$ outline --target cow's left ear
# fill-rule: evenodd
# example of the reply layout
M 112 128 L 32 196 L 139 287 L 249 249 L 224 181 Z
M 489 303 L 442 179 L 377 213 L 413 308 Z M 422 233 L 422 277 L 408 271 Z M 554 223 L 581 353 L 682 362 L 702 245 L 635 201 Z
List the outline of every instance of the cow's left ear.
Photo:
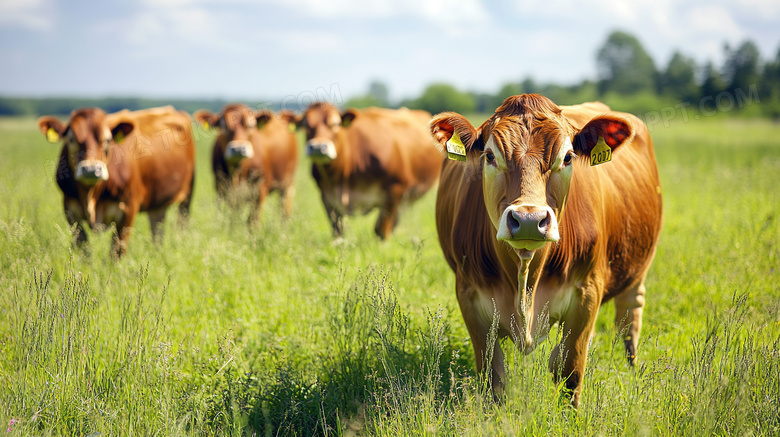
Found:
M 348 110 L 341 114 L 341 123 L 343 127 L 347 128 L 357 116 L 358 115 L 358 111 L 354 109 L 348 109 Z
M 589 155 L 598 142 L 600 138 L 604 138 L 604 142 L 613 150 L 619 147 L 630 140 L 634 134 L 633 128 L 627 121 L 621 118 L 609 116 L 602 116 L 591 120 L 584 126 L 580 132 L 575 135 L 573 145 L 574 151 L 582 156 Z
M 134 128 L 133 124 L 125 122 L 121 122 L 111 129 L 111 133 L 115 143 L 119 144 L 123 142 L 126 137 L 130 134 Z
M 297 115 L 291 111 L 287 110 L 282 110 L 279 115 L 282 121 L 288 124 L 290 132 L 294 132 L 300 126 L 302 119 L 302 115 Z
M 193 115 L 198 124 L 202 126 L 204 130 L 206 130 L 220 126 L 219 121 L 219 116 L 205 109 L 195 111 Z

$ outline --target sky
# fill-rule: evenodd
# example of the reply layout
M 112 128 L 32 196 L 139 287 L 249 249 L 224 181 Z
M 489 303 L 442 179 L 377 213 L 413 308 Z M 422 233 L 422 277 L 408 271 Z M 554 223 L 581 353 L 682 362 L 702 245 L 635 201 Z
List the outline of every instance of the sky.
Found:
M 392 100 L 416 97 L 432 82 L 447 82 L 463 90 L 494 93 L 504 84 L 530 78 L 542 83 L 571 84 L 596 77 L 596 52 L 613 30 L 623 30 L 635 35 L 662 69 L 676 49 L 702 63 L 710 59 L 720 66 L 725 42 L 733 47 L 750 38 L 758 45 L 763 59 L 775 58 L 780 48 L 780 0 L 520 0 L 516 1 L 460 0 L 145 0 L 122 1 L 46 0 L 0 0 L 0 96 L 78 96 L 87 97 L 132 96 L 156 98 L 292 99 L 315 95 L 344 100 L 367 91 L 370 81 L 386 83 Z

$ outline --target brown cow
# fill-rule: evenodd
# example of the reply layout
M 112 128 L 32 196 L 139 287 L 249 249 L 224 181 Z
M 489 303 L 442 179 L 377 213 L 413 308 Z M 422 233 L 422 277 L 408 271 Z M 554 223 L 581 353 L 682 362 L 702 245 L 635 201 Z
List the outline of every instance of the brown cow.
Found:
M 237 200 L 244 200 L 248 197 L 254 204 L 249 217 L 250 225 L 258 221 L 263 201 L 271 192 L 279 191 L 285 218 L 289 218 L 292 210 L 295 190 L 294 180 L 298 159 L 298 151 L 295 132 L 296 115 L 288 111 L 284 111 L 278 116 L 267 110 L 254 111 L 244 104 L 230 104 L 218 115 L 205 110 L 199 110 L 194 115 L 197 121 L 213 127 L 218 127 L 221 131 L 214 144 L 212 156 L 212 167 L 215 177 L 216 188 L 219 198 L 237 206 Z
M 370 108 L 359 110 L 349 110 L 342 114 L 332 105 L 325 103 L 315 103 L 306 110 L 300 124 L 305 129 L 307 141 L 306 151 L 312 162 L 312 173 L 321 191 L 321 196 L 335 236 L 342 235 L 342 216 L 369 212 L 375 208 L 380 210 L 375 229 L 376 234 L 383 239 L 387 239 L 398 222 L 399 207 L 402 203 L 415 201 L 437 183 L 443 159 L 437 154 L 427 131 L 430 114 L 424 111 L 403 109 L 397 110 Z
M 543 96 L 532 94 L 510 97 L 477 129 L 462 116 L 451 112 L 438 115 L 430 123 L 432 135 L 441 147 L 457 145 L 460 139 L 467 155 L 467 163 L 447 162 L 443 168 L 436 209 L 437 228 L 443 252 L 456 277 L 457 298 L 472 341 L 479 372 L 489 374 L 495 396 L 502 394 L 504 385 L 503 351 L 496 343 L 491 357 L 488 338 L 495 313 L 498 336 L 511 336 L 517 347 L 528 353 L 543 339 L 555 323 L 561 324 L 562 341 L 552 351 L 549 367 L 557 383 L 562 380 L 577 407 L 589 344 L 600 305 L 614 297 L 616 309 L 615 324 L 624 336 L 627 358 L 633 366 L 640 332 L 645 295 L 644 281 L 656 250 L 662 215 L 660 187 L 652 141 L 645 125 L 633 115 L 615 112 L 599 102 L 561 108 Z M 615 151 L 611 161 L 593 167 L 590 163 L 606 160 L 605 145 Z
M 52 116 L 43 116 L 37 121 L 40 129 L 51 143 L 63 140 L 56 177 L 56 181 L 64 196 L 64 209 L 67 220 L 74 229 L 74 239 L 80 247 L 87 239 L 81 222 L 86 222 L 92 229 L 98 231 L 113 223 L 116 227 L 112 254 L 118 257 L 126 252 L 131 229 L 138 211 L 148 212 L 153 237 L 161 237 L 161 226 L 169 205 L 179 202 L 180 215 L 185 220 L 189 210 L 194 180 L 195 145 L 192 138 L 191 118 L 185 113 L 168 106 L 131 112 L 127 110 L 107 115 L 99 108 L 86 108 L 73 111 L 67 126 Z

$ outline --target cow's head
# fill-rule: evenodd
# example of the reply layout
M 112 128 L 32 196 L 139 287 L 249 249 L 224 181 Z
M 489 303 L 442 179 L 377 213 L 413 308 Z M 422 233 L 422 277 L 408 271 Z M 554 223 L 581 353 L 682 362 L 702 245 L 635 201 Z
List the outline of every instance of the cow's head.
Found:
M 577 130 L 563 115 L 560 109 L 550 100 L 542 96 L 531 94 L 508 97 L 491 117 L 478 128 L 474 128 L 463 116 L 450 112 L 439 114 L 430 123 L 431 133 L 441 149 L 446 149 L 448 141 L 462 141 L 466 154 L 466 165 L 475 165 L 480 169 L 485 207 L 496 232 L 496 239 L 506 242 L 517 254 L 521 260 L 530 260 L 538 249 L 561 238 L 558 222 L 564 211 L 573 174 L 577 167 L 590 165 L 590 154 L 601 137 L 613 151 L 633 135 L 632 127 L 619 117 L 601 116 L 589 121 L 581 130 Z
M 51 116 L 39 117 L 38 124 L 40 130 L 50 142 L 57 142 L 61 140 L 66 153 L 67 163 L 75 177 L 76 182 L 85 186 L 93 186 L 99 182 L 109 180 L 108 162 L 110 147 L 114 144 L 122 142 L 126 136 L 130 134 L 134 127 L 131 123 L 122 122 L 110 127 L 107 122 L 105 112 L 97 108 L 86 108 L 73 111 L 67 125 L 62 124 L 59 120 Z
M 221 130 L 221 137 L 217 142 L 217 147 L 221 147 L 225 161 L 231 166 L 237 166 L 241 161 L 254 157 L 254 148 L 252 142 L 252 136 L 258 125 L 258 115 L 248 106 L 241 104 L 230 104 L 225 107 L 220 114 L 214 114 L 206 110 L 199 110 L 194 113 L 194 117 L 198 123 L 205 125 L 211 128 L 217 128 Z
M 351 109 L 341 114 L 335 106 L 326 103 L 318 102 L 308 107 L 302 116 L 300 124 L 305 130 L 306 138 L 306 153 L 312 160 L 320 162 L 329 162 L 335 159 L 338 154 L 337 142 L 342 128 L 347 128 L 357 115 L 357 111 Z

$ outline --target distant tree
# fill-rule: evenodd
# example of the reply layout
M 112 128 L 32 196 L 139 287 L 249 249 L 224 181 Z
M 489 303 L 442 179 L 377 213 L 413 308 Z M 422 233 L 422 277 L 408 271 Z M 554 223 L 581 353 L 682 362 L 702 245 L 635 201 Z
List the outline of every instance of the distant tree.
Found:
M 423 109 L 434 114 L 445 111 L 453 111 L 461 113 L 468 113 L 476 111 L 476 104 L 473 97 L 467 93 L 459 91 L 453 86 L 445 83 L 436 83 L 427 87 L 423 94 L 418 98 L 408 102 L 408 106 L 414 108 Z
M 725 90 L 734 91 L 741 88 L 746 93 L 750 86 L 757 86 L 760 78 L 759 68 L 760 58 L 760 53 L 755 43 L 750 40 L 746 40 L 737 49 L 732 51 L 726 46 L 727 56 L 724 66 L 723 71 L 724 80 L 727 85 Z
M 769 61 L 764 65 L 763 76 L 761 80 L 760 93 L 762 105 L 766 114 L 774 118 L 780 118 L 780 50 L 779 48 L 774 60 Z
M 374 99 L 379 102 L 379 106 L 385 107 L 389 106 L 389 92 L 388 88 L 386 84 L 377 80 L 373 80 L 369 85 L 369 90 L 368 95 Z
M 523 94 L 524 90 L 521 84 L 517 83 L 507 83 L 502 86 L 498 92 L 492 99 L 488 109 L 491 113 L 495 111 L 503 102 L 507 98 L 511 96 Z
M 615 92 L 621 94 L 632 94 L 640 92 L 655 90 L 655 84 L 656 70 L 652 59 L 642 46 L 638 39 L 628 33 L 620 31 L 611 33 L 605 43 L 599 50 L 597 54 L 597 64 L 599 80 L 598 87 L 599 93 L 603 95 L 608 92 Z
M 520 88 L 522 89 L 522 93 L 528 94 L 533 93 L 538 93 L 542 94 L 542 87 L 537 84 L 532 78 L 528 77 L 520 84 Z
M 660 93 L 677 99 L 683 101 L 693 100 L 698 96 L 699 90 L 695 80 L 696 64 L 694 60 L 676 51 L 673 55 L 665 71 L 659 76 L 659 89 Z
M 726 87 L 722 76 L 710 60 L 703 68 L 702 77 L 702 83 L 700 87 L 700 92 L 701 96 L 712 96 L 712 97 L 725 90 Z
M 388 87 L 381 81 L 374 80 L 369 85 L 369 89 L 367 94 L 353 97 L 346 102 L 344 106 L 347 107 L 362 108 L 374 106 L 379 107 L 389 107 L 389 94 Z

